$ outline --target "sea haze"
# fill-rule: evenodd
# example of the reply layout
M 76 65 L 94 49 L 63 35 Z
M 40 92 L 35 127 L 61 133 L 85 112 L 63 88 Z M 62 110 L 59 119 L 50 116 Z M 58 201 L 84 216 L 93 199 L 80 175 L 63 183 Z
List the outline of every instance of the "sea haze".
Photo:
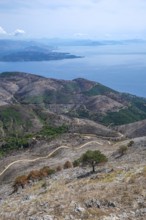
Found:
M 67 79 L 67 80 L 81 77 L 99 82 L 116 90 L 133 94 L 144 97 L 146 97 L 146 44 L 125 44 L 123 45 L 115 45 L 93 46 L 69 46 L 59 47 L 57 51 L 62 52 L 68 52 L 75 55 L 82 56 L 84 58 L 70 59 L 66 60 L 35 62 L 0 62 L 0 72 L 11 71 L 19 71 L 31 73 L 41 75 L 47 77 L 61 79 Z

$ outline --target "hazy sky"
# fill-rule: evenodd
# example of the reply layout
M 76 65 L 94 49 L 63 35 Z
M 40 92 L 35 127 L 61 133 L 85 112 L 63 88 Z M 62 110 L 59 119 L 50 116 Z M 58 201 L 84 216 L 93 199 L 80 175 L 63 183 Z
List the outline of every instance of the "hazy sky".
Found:
M 79 38 L 86 38 L 109 39 L 138 38 L 146 39 L 146 0 L 0 0 L 0 37 L 24 36 L 27 37 L 44 37 Z

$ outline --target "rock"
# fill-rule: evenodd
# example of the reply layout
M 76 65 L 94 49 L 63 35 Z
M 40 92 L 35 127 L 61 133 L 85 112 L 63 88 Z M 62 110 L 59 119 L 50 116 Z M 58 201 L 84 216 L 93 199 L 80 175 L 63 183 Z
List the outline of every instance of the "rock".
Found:
M 81 207 L 75 203 L 75 210 L 74 208 L 75 212 L 80 212 L 81 213 L 85 211 L 86 210 L 82 207 Z
M 146 208 L 144 208 L 136 210 L 136 217 L 142 216 L 146 214 Z
M 29 200 L 30 200 L 30 196 L 29 195 L 25 195 L 22 200 L 24 201 Z
M 29 217 L 29 219 L 27 220 L 38 220 L 38 218 L 36 217 Z
M 29 219 L 27 220 L 54 220 L 54 216 L 48 215 L 46 215 L 42 217 L 33 216 L 35 217 L 29 217 Z
M 67 215 L 66 217 L 65 215 L 65 220 L 74 220 L 74 217 L 71 215 Z
M 55 218 L 53 216 L 47 215 L 43 217 L 43 220 L 53 220 Z
M 92 208 L 93 207 L 100 208 L 101 204 L 99 200 L 93 199 L 86 201 L 85 204 L 87 208 Z
M 116 207 L 116 206 L 114 202 L 108 201 L 103 201 L 102 204 L 102 206 L 105 206 L 111 208 L 109 207 L 114 208 Z
M 86 207 L 89 208 L 95 207 L 96 208 L 106 207 L 111 208 L 115 208 L 116 206 L 114 202 L 109 201 L 105 200 L 106 201 L 102 201 L 95 199 L 90 199 L 92 200 L 87 200 L 85 203 Z
M 107 216 L 102 219 L 104 220 L 122 220 L 120 218 L 115 215 L 110 214 L 112 215 L 108 216 Z

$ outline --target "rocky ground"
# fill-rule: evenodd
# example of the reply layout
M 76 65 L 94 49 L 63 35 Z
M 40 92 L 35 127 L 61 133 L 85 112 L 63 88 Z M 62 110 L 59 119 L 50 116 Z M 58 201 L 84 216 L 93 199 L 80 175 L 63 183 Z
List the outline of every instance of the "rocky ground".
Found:
M 146 219 L 146 141 L 146 137 L 133 139 L 135 143 L 127 149 L 123 156 L 117 157 L 117 150 L 123 145 L 127 145 L 130 140 L 112 143 L 107 140 L 101 140 L 87 136 L 81 139 L 75 139 L 74 144 L 70 149 L 61 150 L 48 160 L 41 161 L 29 167 L 29 169 L 33 169 L 48 164 L 52 166 L 53 168 L 59 164 L 62 165 L 68 159 L 76 158 L 88 149 L 96 149 L 100 150 L 106 154 L 108 158 L 108 162 L 106 164 L 98 166 L 96 169 L 96 173 L 93 174 L 90 167 L 79 167 L 62 170 L 38 181 L 31 182 L 24 187 L 24 189 L 20 188 L 16 193 L 11 194 L 12 190 L 13 178 L 1 183 L 0 192 L 0 206 L 1 220 L 67 220 L 79 220 L 83 219 L 94 220 L 133 220 L 135 219 L 142 220 Z M 19 164 L 20 170 L 19 174 L 28 173 L 28 167 L 25 171 L 24 167 Z M 90 143 L 77 150 L 76 148 L 89 142 Z M 15 172 L 16 168 L 11 167 L 11 172 Z M 90 141 L 97 141 L 98 143 L 94 144 Z M 7 176 L 7 172 L 3 175 Z

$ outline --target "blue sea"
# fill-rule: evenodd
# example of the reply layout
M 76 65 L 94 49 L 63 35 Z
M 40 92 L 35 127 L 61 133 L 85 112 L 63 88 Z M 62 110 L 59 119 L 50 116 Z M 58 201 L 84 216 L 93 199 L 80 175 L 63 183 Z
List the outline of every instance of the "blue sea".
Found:
M 123 92 L 130 93 L 142 97 L 146 97 L 146 44 L 128 44 L 126 45 L 90 46 L 76 46 L 72 47 L 68 46 L 64 47 L 60 47 L 57 51 L 62 52 L 68 52 L 75 55 L 79 55 L 83 57 L 83 58 L 63 60 L 56 61 L 34 62 L 0 62 L 0 72 L 9 71 L 18 71 L 31 73 L 51 78 L 64 79 L 68 80 L 78 78 L 84 78 L 95 81 L 101 83 L 118 91 Z

